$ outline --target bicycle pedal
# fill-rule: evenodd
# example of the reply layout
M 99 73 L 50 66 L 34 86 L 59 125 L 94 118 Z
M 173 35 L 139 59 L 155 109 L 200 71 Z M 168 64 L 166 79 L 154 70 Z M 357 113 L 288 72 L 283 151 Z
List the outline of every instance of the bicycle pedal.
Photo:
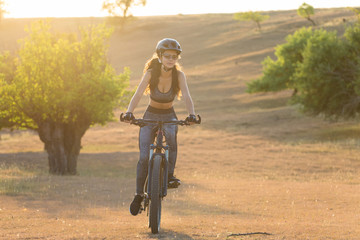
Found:
M 181 185 L 180 182 L 176 182 L 178 181 L 174 182 L 169 182 L 168 185 L 168 189 L 177 188 L 178 188 L 179 185 Z

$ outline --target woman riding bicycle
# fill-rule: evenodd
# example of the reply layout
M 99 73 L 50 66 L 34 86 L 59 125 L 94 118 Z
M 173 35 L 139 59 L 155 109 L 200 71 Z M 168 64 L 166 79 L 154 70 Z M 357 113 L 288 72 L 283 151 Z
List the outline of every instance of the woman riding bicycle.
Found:
M 194 123 L 196 119 L 194 107 L 192 99 L 190 95 L 186 80 L 186 76 L 181 70 L 178 60 L 182 51 L 180 44 L 175 39 L 165 38 L 158 42 L 156 48 L 156 52 L 150 60 L 145 64 L 144 73 L 140 83 L 136 91 L 131 100 L 126 113 L 124 116 L 125 121 L 129 122 L 135 118 L 133 112 L 144 93 L 150 93 L 150 101 L 143 117 L 145 119 L 168 121 L 177 119 L 173 106 L 173 102 L 176 96 L 179 98 L 182 95 L 186 104 L 186 108 L 189 114 L 187 119 L 190 123 Z M 140 128 L 139 140 L 140 156 L 137 166 L 136 191 L 135 197 L 130 206 L 130 211 L 132 215 L 137 215 L 141 206 L 144 195 L 144 186 L 148 171 L 148 165 L 150 146 L 154 139 L 156 130 L 150 124 Z M 176 125 L 164 125 L 165 136 L 169 149 L 169 158 L 168 177 L 169 183 L 175 183 L 179 184 L 181 181 L 174 176 L 174 172 L 177 155 L 177 133 L 178 129 Z

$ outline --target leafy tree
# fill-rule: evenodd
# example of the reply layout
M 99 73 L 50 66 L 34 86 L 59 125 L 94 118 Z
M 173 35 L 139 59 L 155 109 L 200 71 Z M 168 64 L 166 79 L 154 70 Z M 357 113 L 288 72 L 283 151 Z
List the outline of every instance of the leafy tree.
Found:
M 240 13 L 236 13 L 233 15 L 233 19 L 240 21 L 254 21 L 257 25 L 259 31 L 261 31 L 261 27 L 260 22 L 267 20 L 271 16 L 267 15 L 264 15 L 259 12 L 254 12 L 250 11 L 248 12 Z
M 11 82 L 14 77 L 16 68 L 15 63 L 15 58 L 8 52 L 3 53 L 5 54 L 0 54 L 0 130 L 3 128 L 8 128 L 14 126 L 14 123 L 10 122 L 11 117 L 11 113 L 8 109 L 8 105 L 5 101 L 5 90 L 4 86 L 7 84 L 11 83 Z
M 298 16 L 299 15 L 301 17 L 305 18 L 313 24 L 314 27 L 316 25 L 314 21 L 309 17 L 312 15 L 314 15 L 314 9 L 311 5 L 304 3 L 297 9 Z
M 113 109 L 117 106 L 126 106 L 129 100 L 130 92 L 126 90 L 129 79 L 129 70 L 125 69 L 123 74 L 117 75 L 107 60 L 106 54 L 108 46 L 106 42 L 111 34 L 111 30 L 106 28 L 102 25 L 81 29 L 79 40 L 76 35 L 54 34 L 50 32 L 50 24 L 42 22 L 32 24 L 29 36 L 22 40 L 16 67 L 16 75 L 8 81 L 2 81 L 2 101 L 6 103 L 7 111 L 11 117 L 10 121 L 16 125 L 37 131 L 41 140 L 45 146 L 48 156 L 50 172 L 56 174 L 76 174 L 77 159 L 81 149 L 81 139 L 89 127 L 94 124 L 104 124 L 113 118 Z
M 298 39 L 294 42 L 302 42 L 297 57 L 292 58 L 286 55 L 287 51 L 281 52 L 290 41 L 278 47 L 277 53 L 282 60 L 275 61 L 267 68 L 276 70 L 272 71 L 264 71 L 264 76 L 258 80 L 263 86 L 267 84 L 267 88 L 261 88 L 265 91 L 274 91 L 281 90 L 278 86 L 276 79 L 282 77 L 281 72 L 283 71 L 287 77 L 283 77 L 284 82 L 281 86 L 285 89 L 287 84 L 298 90 L 297 94 L 292 97 L 292 103 L 301 105 L 304 112 L 314 115 L 322 115 L 328 118 L 338 119 L 339 118 L 353 118 L 358 116 L 360 112 L 360 27 L 360 23 L 347 28 L 343 37 L 339 37 L 336 32 L 330 32 L 323 30 L 310 31 L 311 28 L 300 30 L 288 39 L 294 40 L 296 35 Z M 289 69 L 285 66 L 293 66 Z M 266 84 L 260 82 L 267 81 Z M 251 84 L 256 85 L 256 81 Z M 289 62 L 284 65 L 283 62 Z M 256 87 L 252 86 L 254 91 Z M 275 87 L 270 86 L 274 84 Z
M 294 96 L 297 92 L 295 78 L 293 77 L 296 71 L 297 66 L 302 63 L 303 59 L 302 53 L 306 45 L 309 38 L 314 34 L 311 28 L 302 28 L 294 33 L 293 35 L 288 35 L 286 38 L 286 43 L 280 45 L 275 48 L 275 55 L 278 59 L 274 60 L 268 57 L 262 62 L 263 68 L 263 75 L 259 78 L 252 81 L 247 84 L 247 92 L 251 93 L 258 92 L 275 91 L 279 91 L 287 89 L 294 89 Z
M 303 62 L 299 65 L 294 77 L 299 93 L 294 99 L 296 103 L 300 103 L 304 111 L 313 115 L 323 114 L 328 117 L 340 116 L 343 114 L 342 109 L 347 103 L 348 99 L 348 94 L 352 95 L 354 88 L 347 80 L 346 72 L 350 68 L 344 63 L 348 63 L 348 59 L 347 52 L 344 47 L 344 43 L 338 38 L 336 32 L 329 32 L 323 31 L 318 35 L 314 35 L 308 42 L 303 51 Z
M 129 10 L 132 6 L 141 5 L 145 6 L 146 4 L 146 0 L 115 0 L 115 2 L 112 0 L 107 0 L 103 2 L 102 8 L 103 10 L 107 10 L 110 16 L 114 17 L 115 19 L 119 19 L 120 24 L 124 24 L 128 19 L 128 18 L 132 16 L 129 14 Z

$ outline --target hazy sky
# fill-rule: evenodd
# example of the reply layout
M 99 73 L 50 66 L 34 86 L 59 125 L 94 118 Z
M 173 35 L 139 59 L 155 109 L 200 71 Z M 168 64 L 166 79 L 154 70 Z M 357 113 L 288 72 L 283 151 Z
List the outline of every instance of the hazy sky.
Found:
M 136 16 L 149 15 L 174 15 L 179 14 L 214 13 L 230 13 L 246 11 L 277 10 L 297 9 L 304 1 L 316 8 L 331 8 L 335 7 L 360 6 L 360 0 L 272 0 L 221 0 L 217 1 L 213 0 L 147 0 L 147 5 L 144 7 L 136 7 L 131 10 L 132 14 Z M 10 18 L 25 17 L 70 17 L 105 16 L 107 13 L 101 10 L 103 0 L 4 0 L 6 9 L 9 13 L 4 16 Z

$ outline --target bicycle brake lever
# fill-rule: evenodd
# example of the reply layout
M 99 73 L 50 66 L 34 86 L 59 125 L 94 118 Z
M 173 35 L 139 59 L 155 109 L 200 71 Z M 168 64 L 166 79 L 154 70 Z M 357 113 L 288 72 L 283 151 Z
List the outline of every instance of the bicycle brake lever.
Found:
M 201 119 L 200 115 L 197 115 L 198 119 L 198 120 L 195 121 L 196 124 L 200 124 L 201 123 Z
M 123 115 L 125 114 L 121 113 L 120 116 L 120 121 L 123 122 L 124 122 L 124 118 Z

